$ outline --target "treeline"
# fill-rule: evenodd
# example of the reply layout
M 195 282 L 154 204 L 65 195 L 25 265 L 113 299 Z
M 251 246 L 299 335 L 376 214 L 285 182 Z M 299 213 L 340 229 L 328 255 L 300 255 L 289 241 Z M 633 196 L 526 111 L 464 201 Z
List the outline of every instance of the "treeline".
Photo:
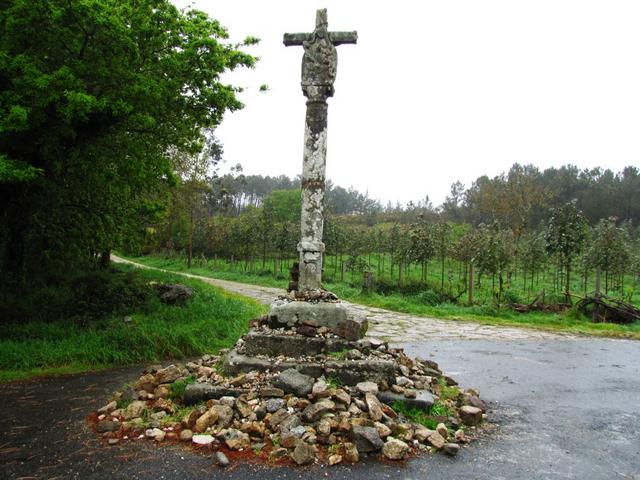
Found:
M 534 167 L 515 164 L 508 173 L 492 178 L 480 177 L 467 190 L 457 181 L 443 205 L 435 207 L 427 200 L 413 204 L 384 206 L 356 190 L 327 185 L 327 215 L 324 234 L 326 246 L 325 279 L 335 281 L 353 278 L 355 283 L 361 282 L 361 272 L 375 272 L 379 289 L 413 290 L 430 287 L 454 300 L 473 300 L 473 288 L 490 288 L 490 296 L 500 302 L 515 292 L 521 297 L 532 299 L 543 289 L 569 300 L 571 292 L 583 292 L 595 288 L 597 271 L 601 289 L 630 299 L 634 296 L 640 270 L 638 221 L 640 216 L 640 175 L 636 167 L 628 167 L 616 174 L 608 170 L 597 169 L 580 171 L 572 165 L 540 171 Z M 191 208 L 177 207 L 170 210 L 165 220 L 148 229 L 143 251 L 176 253 L 183 251 L 190 262 L 224 261 L 244 270 L 270 272 L 279 276 L 297 256 L 300 205 L 299 178 L 246 176 L 236 167 L 230 174 L 203 182 L 201 195 L 192 198 Z

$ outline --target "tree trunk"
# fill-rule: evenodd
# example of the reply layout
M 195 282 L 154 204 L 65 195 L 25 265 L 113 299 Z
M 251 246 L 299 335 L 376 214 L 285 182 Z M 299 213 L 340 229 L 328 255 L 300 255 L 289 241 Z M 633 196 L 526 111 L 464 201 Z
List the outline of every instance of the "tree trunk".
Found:
M 110 249 L 106 249 L 101 253 L 100 260 L 99 268 L 102 270 L 106 270 L 109 267 L 110 263 L 110 255 L 111 251 Z
M 190 212 L 189 234 L 188 243 L 188 258 L 187 265 L 189 269 L 190 269 L 192 265 L 193 243 L 193 235 L 194 219 L 193 208 Z
M 468 274 L 468 304 L 471 305 L 473 304 L 474 288 L 474 270 L 473 263 L 469 263 Z

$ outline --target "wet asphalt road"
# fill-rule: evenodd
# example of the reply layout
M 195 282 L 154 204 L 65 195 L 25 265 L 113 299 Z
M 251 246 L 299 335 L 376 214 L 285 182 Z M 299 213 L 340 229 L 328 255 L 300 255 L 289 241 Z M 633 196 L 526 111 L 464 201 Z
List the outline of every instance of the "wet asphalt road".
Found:
M 407 353 L 433 359 L 464 386 L 475 386 L 490 404 L 490 419 L 499 426 L 494 432 L 466 447 L 453 460 L 442 455 L 424 455 L 400 465 L 371 461 L 354 466 L 291 468 L 275 468 L 241 462 L 226 470 L 214 466 L 210 456 L 179 445 L 155 445 L 150 441 L 131 442 L 112 447 L 103 445 L 90 430 L 85 419 L 90 412 L 105 403 L 112 391 L 139 374 L 140 367 L 0 385 L 0 478 L 25 479 L 203 479 L 216 478 L 250 480 L 335 478 L 353 480 L 394 479 L 613 479 L 640 480 L 640 345 L 634 341 L 578 339 L 574 340 L 524 340 L 518 341 L 456 340 L 406 345 Z

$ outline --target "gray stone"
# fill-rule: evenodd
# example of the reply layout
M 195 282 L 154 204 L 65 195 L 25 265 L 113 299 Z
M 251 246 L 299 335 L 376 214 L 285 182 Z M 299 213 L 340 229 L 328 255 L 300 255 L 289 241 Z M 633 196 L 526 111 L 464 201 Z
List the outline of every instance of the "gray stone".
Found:
M 280 398 L 271 398 L 265 402 L 265 408 L 268 413 L 273 413 L 282 408 L 286 405 L 286 403 L 284 399 Z
M 426 439 L 427 443 L 438 450 L 444 447 L 446 441 L 438 432 L 434 432 Z
M 216 451 L 213 456 L 213 459 L 215 463 L 219 466 L 224 467 L 228 466 L 230 462 L 226 455 L 222 452 L 220 451 Z
M 328 399 L 323 399 L 319 401 L 306 407 L 303 412 L 303 416 L 305 420 L 309 422 L 313 422 L 317 420 L 327 413 L 331 412 L 335 410 L 335 403 Z
M 165 384 L 172 383 L 179 379 L 183 374 L 180 368 L 174 365 L 170 365 L 165 368 L 158 370 L 155 376 L 156 380 L 158 384 Z
M 111 401 L 106 405 L 98 409 L 97 413 L 100 414 L 104 414 L 109 413 L 117 409 L 117 405 L 116 401 Z
M 378 433 L 377 429 L 373 427 L 370 427 L 354 425 L 351 430 L 351 437 L 356 446 L 357 450 L 361 453 L 374 452 L 380 450 L 384 444 Z
M 434 402 L 434 398 L 432 394 L 425 390 L 418 390 L 416 393 L 416 398 L 407 398 L 403 395 L 394 393 L 389 391 L 379 392 L 377 396 L 380 401 L 390 406 L 397 401 L 402 403 L 411 408 L 415 408 L 427 410 L 431 408 Z
M 367 406 L 370 418 L 375 421 L 381 420 L 383 415 L 382 406 L 380 402 L 376 396 L 372 393 L 365 393 L 365 402 Z
M 316 378 L 320 377 L 324 371 L 323 365 L 316 362 L 306 362 L 302 363 L 298 362 L 288 361 L 277 362 L 275 358 L 268 358 L 254 357 L 240 354 L 235 350 L 233 350 L 226 355 L 223 366 L 224 371 L 228 375 L 233 375 L 241 372 L 264 371 L 280 372 L 291 369 L 295 369 L 306 375 Z
M 239 395 L 248 393 L 247 389 L 221 387 L 222 386 L 215 386 L 208 383 L 194 383 L 186 386 L 183 398 L 184 405 L 191 405 L 211 399 L 218 399 L 227 396 L 231 396 L 238 397 Z
M 292 393 L 298 396 L 305 396 L 312 392 L 314 381 L 312 377 L 301 373 L 294 369 L 289 369 L 280 373 L 273 381 L 274 386 L 281 389 L 287 393 Z
M 443 446 L 442 450 L 444 453 L 450 456 L 456 456 L 460 449 L 460 445 L 453 443 L 447 443 Z
M 404 442 L 393 437 L 389 437 L 385 443 L 382 448 L 382 452 L 385 457 L 392 460 L 400 460 L 404 458 L 408 452 L 409 446 Z
M 366 317 L 358 312 L 351 312 L 341 303 L 324 302 L 312 303 L 313 302 L 277 300 L 270 306 L 269 319 L 273 326 L 283 326 L 291 328 L 300 324 L 311 325 L 315 327 L 325 327 L 331 332 L 348 340 L 357 340 L 363 337 L 368 327 Z
M 361 382 L 357 384 L 356 385 L 356 390 L 362 394 L 371 393 L 377 394 L 379 390 L 377 383 L 366 381 L 368 382 Z
M 140 417 L 147 406 L 146 402 L 142 401 L 133 401 L 124 409 L 123 414 L 123 419 L 128 420 L 135 418 Z
M 185 305 L 192 296 L 194 294 L 192 289 L 182 284 L 167 284 L 161 283 L 156 285 L 156 290 L 161 301 L 169 305 Z
M 276 424 L 279 428 L 280 432 L 283 432 L 294 429 L 301 426 L 302 424 L 300 417 L 297 414 L 293 415 L 289 415 L 284 409 L 283 411 L 287 416 Z M 269 423 L 272 425 L 273 427 L 273 423 Z
M 234 450 L 239 450 L 249 448 L 250 444 L 250 439 L 249 435 L 240 431 L 236 429 L 230 428 L 223 433 L 222 437 L 225 443 L 229 449 Z
M 202 435 L 193 435 L 191 440 L 193 444 L 200 445 L 208 445 L 214 442 L 214 438 L 212 435 L 204 434 L 200 434 Z
M 471 426 L 475 426 L 479 424 L 482 420 L 482 410 L 476 407 L 465 405 L 459 409 L 459 414 L 460 418 L 465 425 Z
M 183 429 L 185 430 L 181 430 L 179 437 L 181 441 L 191 441 L 193 437 L 193 431 L 189 429 Z
M 298 442 L 306 432 L 305 426 L 300 425 L 289 430 L 281 431 L 280 440 L 281 445 L 287 448 L 292 448 L 296 446 Z
M 100 433 L 111 432 L 119 430 L 121 426 L 121 422 L 110 420 L 100 420 L 97 425 L 97 432 Z
M 224 428 L 228 427 L 232 423 L 233 419 L 234 412 L 232 408 L 227 405 L 213 405 L 210 411 L 214 412 L 217 416 L 216 424 Z
M 306 465 L 314 462 L 315 458 L 315 449 L 313 446 L 306 443 L 302 441 L 298 441 L 295 448 L 291 454 L 291 458 L 299 465 Z

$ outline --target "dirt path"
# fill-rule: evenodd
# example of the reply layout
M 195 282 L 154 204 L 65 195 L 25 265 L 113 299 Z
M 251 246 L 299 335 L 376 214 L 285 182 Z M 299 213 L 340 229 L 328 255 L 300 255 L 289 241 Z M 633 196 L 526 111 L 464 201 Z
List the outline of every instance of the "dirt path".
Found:
M 467 321 L 445 320 L 410 315 L 362 305 L 344 302 L 350 308 L 363 312 L 367 315 L 370 327 L 367 335 L 396 343 L 414 343 L 434 339 L 480 339 L 495 340 L 554 339 L 561 338 L 568 339 L 577 337 L 569 334 L 560 334 L 531 329 L 510 327 L 495 327 Z M 112 255 L 112 261 L 119 263 L 127 263 L 142 268 L 149 268 L 182 275 L 203 281 L 231 292 L 252 298 L 264 304 L 270 304 L 277 296 L 285 293 L 283 289 L 259 286 L 189 274 L 150 267 Z

